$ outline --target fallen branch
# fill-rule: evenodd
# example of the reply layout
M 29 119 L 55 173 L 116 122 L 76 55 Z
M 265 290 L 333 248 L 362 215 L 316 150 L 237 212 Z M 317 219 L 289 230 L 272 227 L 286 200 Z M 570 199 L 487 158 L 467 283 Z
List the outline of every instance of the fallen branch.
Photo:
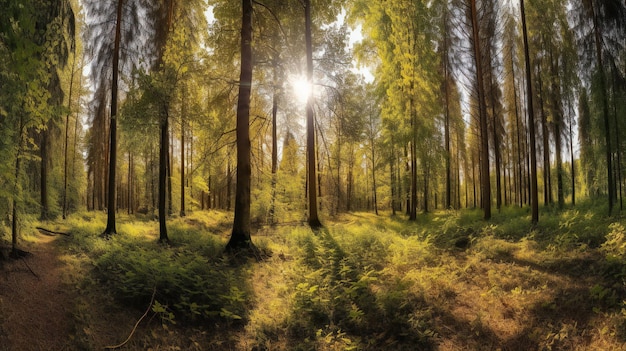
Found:
M 36 229 L 37 229 L 45 234 L 52 235 L 58 235 L 71 236 L 69 235 L 71 234 L 62 232 L 54 231 L 40 227 L 36 227 Z
M 145 312 L 136 323 L 127 339 L 123 342 L 117 345 L 113 346 L 105 346 L 104 349 L 106 349 L 111 350 L 120 348 L 127 344 L 130 340 L 134 334 L 137 328 L 140 323 L 148 314 L 151 309 L 152 306 L 155 298 L 156 290 L 156 285 L 153 291 L 150 303 L 148 307 Z
M 41 279 L 32 269 L 28 264 L 25 258 L 23 256 L 19 258 L 21 258 L 21 259 L 29 270 L 37 279 L 41 280 Z

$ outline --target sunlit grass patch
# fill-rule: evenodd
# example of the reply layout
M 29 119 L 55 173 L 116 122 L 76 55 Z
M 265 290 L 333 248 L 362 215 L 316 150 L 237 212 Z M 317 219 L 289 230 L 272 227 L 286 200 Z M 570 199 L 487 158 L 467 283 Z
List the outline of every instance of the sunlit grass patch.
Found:
M 197 211 L 187 216 L 168 219 L 169 245 L 158 244 L 158 222 L 123 216 L 118 217 L 118 234 L 107 240 L 98 237 L 107 221 L 104 213 L 78 214 L 52 228 L 65 224 L 72 235 L 59 241 L 62 248 L 70 248 L 62 259 L 76 273 L 68 274 L 68 280 L 83 280 L 75 285 L 94 298 L 105 292 L 112 297 L 100 300 L 108 306 L 120 305 L 138 315 L 146 308 L 155 286 L 158 304 L 152 326 L 162 319 L 173 333 L 205 340 L 197 349 L 206 348 L 209 333 L 222 334 L 223 349 L 268 350 L 350 350 L 479 349 L 490 347 L 540 349 L 579 348 L 614 349 L 626 339 L 626 312 L 621 312 L 624 291 L 626 236 L 621 219 L 611 219 L 584 207 L 543 213 L 538 227 L 532 229 L 527 208 L 504 208 L 489 221 L 482 221 L 482 211 L 436 211 L 409 222 L 404 216 L 388 217 L 365 213 L 341 214 L 337 220 L 326 219 L 324 229 L 314 231 L 302 223 L 262 226 L 252 233 L 253 243 L 272 255 L 259 262 L 232 262 L 222 254 L 233 221 L 229 214 Z M 81 308 L 81 320 L 94 321 L 93 306 Z M 599 249 L 592 246 L 585 237 L 605 243 Z M 190 345 L 182 339 L 175 344 L 183 350 Z M 138 340 L 151 340 L 150 334 L 137 336 Z M 168 320 L 186 325 L 182 328 L 168 324 Z M 161 335 L 156 339 L 174 342 L 172 338 Z M 468 240 L 462 247 L 458 241 Z

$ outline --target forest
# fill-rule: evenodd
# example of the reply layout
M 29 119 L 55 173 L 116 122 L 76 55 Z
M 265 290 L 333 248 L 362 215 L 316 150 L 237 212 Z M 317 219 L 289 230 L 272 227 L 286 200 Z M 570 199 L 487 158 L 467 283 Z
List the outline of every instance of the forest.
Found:
M 619 0 L 123 0 L 0 0 L 0 350 L 471 350 L 622 350 L 626 348 L 626 219 L 623 208 L 626 182 L 626 2 Z

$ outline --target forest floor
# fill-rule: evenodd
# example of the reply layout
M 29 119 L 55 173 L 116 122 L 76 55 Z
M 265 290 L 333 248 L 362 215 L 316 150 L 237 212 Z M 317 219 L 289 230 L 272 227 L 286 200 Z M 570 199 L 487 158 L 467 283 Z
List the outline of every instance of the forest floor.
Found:
M 59 250 L 56 241 L 56 237 L 39 234 L 25 247 L 30 253 L 27 257 L 8 261 L 4 263 L 4 268 L 0 273 L 0 333 L 0 350 L 61 350 L 66 349 L 70 340 L 66 337 L 72 333 L 73 318 L 71 313 L 75 296 L 75 292 L 66 283 L 63 278 L 64 263 L 59 259 Z
M 120 215 L 117 236 L 106 241 L 98 236 L 106 220 L 100 213 L 75 214 L 71 220 L 42 223 L 32 222 L 19 246 L 32 253 L 27 258 L 4 262 L 0 272 L 0 350 L 98 350 L 117 347 L 124 350 L 476 350 L 626 350 L 626 221 L 622 216 L 607 217 L 592 204 L 586 207 L 545 213 L 538 227 L 530 228 L 526 210 L 505 210 L 489 222 L 480 221 L 480 211 L 442 212 L 420 216 L 416 224 L 401 218 L 359 212 L 325 220 L 325 229 L 315 232 L 300 224 L 257 228 L 252 239 L 266 256 L 261 261 L 222 255 L 233 216 L 220 212 L 196 212 L 185 218 L 173 218 L 169 223 L 170 245 L 157 244 L 157 222 Z M 34 229 L 39 224 L 72 236 L 47 236 Z

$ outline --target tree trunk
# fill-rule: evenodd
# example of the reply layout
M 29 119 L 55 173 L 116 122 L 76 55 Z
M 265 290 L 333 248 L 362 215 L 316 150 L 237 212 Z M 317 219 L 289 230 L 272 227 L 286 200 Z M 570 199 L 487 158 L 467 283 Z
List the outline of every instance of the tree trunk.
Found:
M 21 160 L 24 144 L 24 117 L 20 115 L 19 122 L 18 148 L 17 149 L 15 164 L 15 170 L 14 189 L 12 199 L 12 216 L 11 220 L 12 254 L 13 257 L 18 257 L 17 240 L 19 230 L 18 225 L 19 220 L 18 215 L 19 211 L 17 209 L 18 203 L 18 199 L 20 199 L 22 194 L 21 188 L 19 184 L 19 180 L 21 169 Z
M 446 8 L 444 11 L 444 34 L 443 42 L 444 46 L 443 51 L 443 64 L 444 78 L 443 76 L 444 84 L 445 109 L 444 122 L 444 138 L 446 155 L 445 153 L 446 171 L 446 187 L 445 208 L 448 209 L 451 207 L 451 170 L 450 125 L 449 96 L 448 65 L 448 24 L 447 17 L 448 13 Z
M 519 207 L 523 207 L 523 194 L 524 190 L 523 186 L 522 171 L 523 167 L 522 160 L 521 139 L 520 130 L 522 127 L 519 120 L 519 110 L 517 100 L 517 89 L 513 89 L 514 96 L 515 114 L 516 131 L 517 143 L 517 168 L 518 172 L 517 175 L 517 179 L 518 187 L 516 187 L 516 191 L 518 191 L 518 197 Z M 511 51 L 511 70 L 512 74 L 513 86 L 514 87 L 516 86 L 515 81 L 515 68 L 513 60 L 513 54 Z
M 158 196 L 158 207 L 159 229 L 159 241 L 165 243 L 169 242 L 166 223 L 166 202 L 167 186 L 166 182 L 169 150 L 169 125 L 168 106 L 164 101 L 160 113 L 161 117 L 160 134 L 159 165 Z
M 277 118 L 279 94 L 278 77 L 278 55 L 275 55 L 273 63 L 273 79 L 274 83 L 273 86 L 272 109 L 272 157 L 271 170 L 272 174 L 271 193 L 271 201 L 269 211 L 269 223 L 274 225 L 275 219 L 276 186 L 277 184 L 278 156 L 277 137 Z
M 251 148 L 249 124 L 250 116 L 250 100 L 253 68 L 252 45 L 252 15 L 253 11 L 252 0 L 242 0 L 241 58 L 241 68 L 239 84 L 239 94 L 237 108 L 236 136 L 237 154 L 237 179 L 234 217 L 232 234 L 225 249 L 232 250 L 254 247 L 251 240 L 250 206 L 251 166 Z
M 318 216 L 317 189 L 315 150 L 315 127 L 314 123 L 313 98 L 312 94 L 307 98 L 306 109 L 307 148 L 307 168 L 308 172 L 307 176 L 308 206 L 309 213 L 308 222 L 311 228 L 318 228 L 322 226 Z M 305 18 L 305 34 L 307 73 L 307 78 L 308 84 L 313 84 L 312 31 L 311 6 L 311 0 L 304 0 Z
M 173 192 L 172 183 L 173 156 L 173 133 L 170 136 L 169 131 L 169 125 L 168 128 L 168 132 L 169 138 L 172 138 L 172 139 L 168 141 L 169 145 L 169 152 L 166 148 L 166 164 L 167 194 L 167 215 L 170 216 L 173 214 L 173 201 L 172 190 Z M 169 110 L 166 114 L 169 115 Z M 169 109 L 169 103 L 168 105 L 168 111 Z
M 41 132 L 41 137 L 40 154 L 41 158 L 40 181 L 40 197 L 41 207 L 40 220 L 48 220 L 50 216 L 49 204 L 48 199 L 48 173 L 49 157 L 48 153 L 49 145 L 49 132 L 48 127 L 50 127 L 52 123 L 51 124 L 49 120 L 47 127 Z
M 528 125 L 530 136 L 529 135 L 530 151 L 530 178 L 531 214 L 531 221 L 533 226 L 537 224 L 539 219 L 538 208 L 537 176 L 535 135 L 534 116 L 533 103 L 532 82 L 527 34 L 524 0 L 520 0 L 521 16 L 522 20 L 526 75 L 527 101 Z
M 573 133 L 572 129 L 573 121 L 573 112 L 570 107 L 570 111 L 569 132 L 570 139 L 569 145 L 570 151 L 571 173 L 572 198 L 572 205 L 575 206 L 576 202 L 576 181 L 575 164 L 573 146 Z M 571 102 L 570 105 L 571 108 Z
M 480 40 L 476 4 L 476 0 L 470 0 L 471 10 L 475 68 L 476 66 L 476 80 L 478 91 L 479 114 L 481 147 L 482 153 L 481 162 L 481 189 L 482 205 L 484 212 L 484 219 L 487 220 L 491 218 L 491 192 L 489 162 L 489 147 L 485 97 L 482 67 L 482 59 L 480 47 Z
M 608 214 L 611 215 L 613 210 L 615 189 L 613 180 L 612 153 L 609 118 L 609 111 L 605 72 L 602 55 L 601 40 L 601 35 L 596 12 L 594 5 L 595 1 L 591 1 L 590 9 L 593 23 L 596 53 L 598 69 L 600 76 L 600 89 L 602 97 L 602 107 L 605 132 L 607 172 L 608 194 Z
M 622 151 L 621 146 L 618 116 L 616 90 L 617 81 L 616 80 L 616 75 L 615 71 L 618 67 L 613 66 L 613 74 L 612 72 L 613 82 L 612 86 L 613 96 L 612 102 L 613 108 L 613 114 L 615 126 L 616 160 L 615 170 L 616 182 L 619 188 L 620 189 L 615 189 L 616 197 L 619 201 L 620 212 L 623 210 L 622 177 L 621 155 Z
M 375 169 L 375 153 L 374 140 L 373 137 L 370 141 L 371 147 L 372 169 L 372 184 L 373 204 L 374 210 L 376 215 L 379 215 L 378 211 L 377 198 L 377 191 Z
M 107 217 L 107 225 L 103 233 L 106 236 L 117 233 L 116 229 L 115 210 L 116 206 L 115 204 L 116 196 L 115 191 L 117 148 L 117 130 L 116 126 L 117 120 L 117 101 L 118 87 L 119 61 L 120 49 L 122 13 L 123 5 L 123 0 L 118 0 L 113 59 L 113 72 L 111 94 L 111 106 L 110 111 L 111 115 L 110 124 L 109 163 L 108 186 Z
M 537 67 L 538 77 L 538 88 L 539 108 L 539 112 L 541 115 L 541 119 L 543 154 L 543 169 L 544 191 L 544 205 L 548 205 L 552 203 L 551 188 L 551 181 L 549 140 L 549 135 L 548 124 L 544 107 L 543 92 L 543 83 L 540 72 L 541 68 L 539 63 Z
M 187 111 L 187 105 L 186 107 L 187 100 L 186 87 L 184 82 L 183 85 L 182 93 L 181 116 L 181 165 L 180 169 L 181 175 L 181 192 L 180 217 L 185 217 L 186 213 L 185 212 L 185 131 L 185 119 Z
M 63 175 L 64 183 L 63 191 L 62 208 L 62 218 L 66 220 L 67 212 L 67 195 L 68 173 L 68 155 L 69 133 L 69 126 L 71 113 L 71 109 L 73 94 L 73 87 L 75 70 L 76 60 L 75 51 L 74 56 L 72 62 L 70 77 L 70 81 L 68 101 L 68 112 L 66 116 L 65 125 L 64 148 L 64 171 Z
M 396 184 L 396 180 L 394 167 L 395 159 L 395 153 L 393 149 L 392 150 L 392 156 L 391 156 L 389 164 L 390 168 L 390 179 L 391 199 L 391 203 L 392 215 L 395 216 L 396 214 L 396 194 L 395 190 Z

